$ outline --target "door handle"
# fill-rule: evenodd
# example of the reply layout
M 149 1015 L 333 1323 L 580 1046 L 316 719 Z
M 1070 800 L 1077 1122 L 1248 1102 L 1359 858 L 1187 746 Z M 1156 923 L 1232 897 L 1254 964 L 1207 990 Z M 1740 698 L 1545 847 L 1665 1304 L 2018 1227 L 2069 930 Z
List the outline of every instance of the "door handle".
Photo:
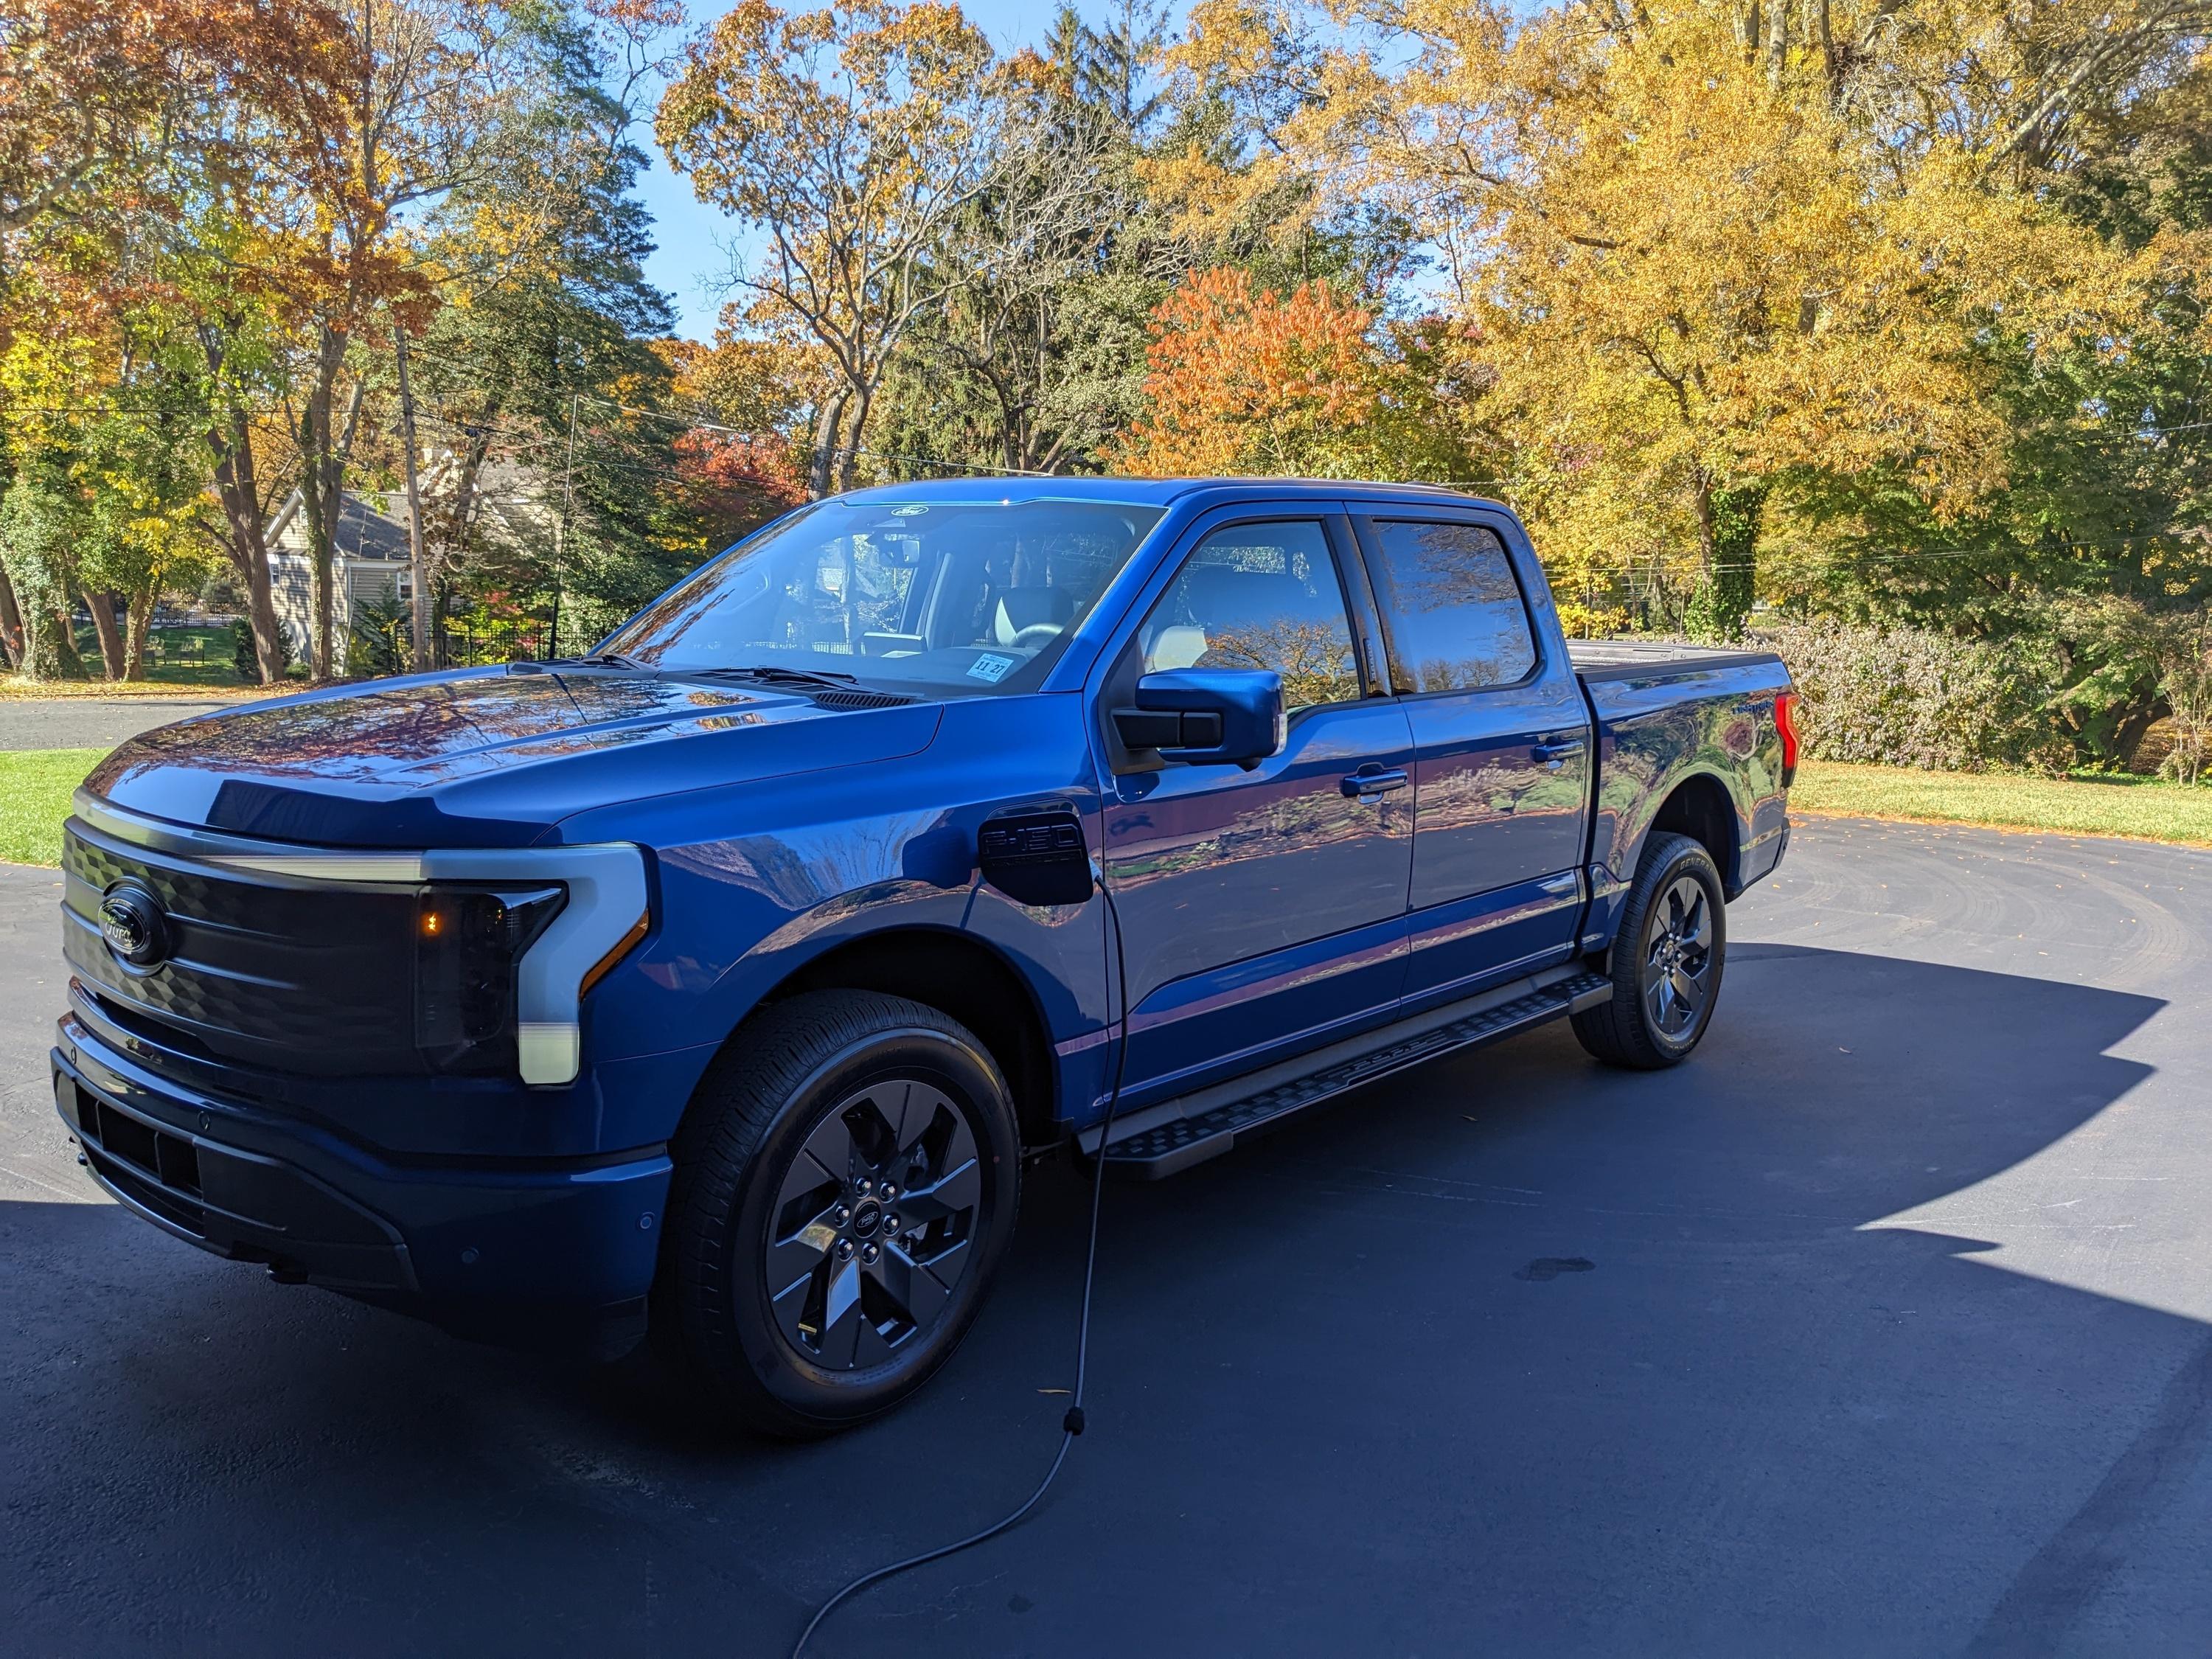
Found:
M 1548 766 L 1559 766 L 1565 758 L 1584 752 L 1586 741 L 1579 737 L 1553 741 L 1540 742 L 1534 745 L 1531 753 L 1535 760 Z
M 1376 797 L 1406 787 L 1410 781 L 1408 774 L 1401 769 L 1385 769 L 1379 764 L 1371 763 L 1340 780 L 1340 790 L 1347 799 L 1358 799 Z

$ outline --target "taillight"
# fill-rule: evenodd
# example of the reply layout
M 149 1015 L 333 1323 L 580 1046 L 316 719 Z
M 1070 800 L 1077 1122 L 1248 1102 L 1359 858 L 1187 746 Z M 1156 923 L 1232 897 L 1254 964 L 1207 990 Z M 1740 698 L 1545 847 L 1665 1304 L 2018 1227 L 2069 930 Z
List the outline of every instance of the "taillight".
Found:
M 1799 757 L 1799 739 L 1795 726 L 1796 711 L 1801 696 L 1793 690 L 1777 694 L 1774 702 L 1774 719 L 1782 745 L 1782 783 L 1786 789 L 1793 783 Z

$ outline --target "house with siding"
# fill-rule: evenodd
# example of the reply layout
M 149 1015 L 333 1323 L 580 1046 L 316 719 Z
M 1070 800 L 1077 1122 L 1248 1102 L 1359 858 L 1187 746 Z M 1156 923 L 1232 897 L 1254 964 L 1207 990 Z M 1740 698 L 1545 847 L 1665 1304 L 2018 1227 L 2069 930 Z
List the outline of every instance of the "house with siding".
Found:
M 362 607 L 382 602 L 412 605 L 412 576 L 404 492 L 348 491 L 343 495 L 333 553 L 332 607 L 333 638 L 343 644 Z M 470 520 L 472 546 L 527 560 L 552 561 L 559 544 L 558 508 L 536 476 L 520 466 L 495 461 L 482 466 L 475 482 Z M 272 593 L 278 621 L 289 639 L 296 660 L 309 655 L 313 616 L 312 568 L 301 494 L 295 489 L 268 523 L 266 536 L 270 558 Z M 420 486 L 426 505 L 449 497 L 454 488 L 454 458 L 449 452 L 434 451 L 425 456 Z
M 342 495 L 332 559 L 332 628 L 334 639 L 343 641 L 349 636 L 354 617 L 362 607 L 380 602 L 412 603 L 409 535 L 402 505 L 386 494 L 348 492 Z M 304 661 L 309 653 L 313 626 L 313 567 L 301 492 L 295 490 L 271 519 L 265 532 L 270 553 L 272 597 L 279 625 L 288 635 L 295 658 Z

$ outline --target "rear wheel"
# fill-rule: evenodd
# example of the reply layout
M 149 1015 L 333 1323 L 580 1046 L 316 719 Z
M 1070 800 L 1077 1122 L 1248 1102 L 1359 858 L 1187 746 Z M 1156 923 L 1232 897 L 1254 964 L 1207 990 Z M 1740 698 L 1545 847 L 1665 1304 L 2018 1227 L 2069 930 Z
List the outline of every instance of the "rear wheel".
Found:
M 677 1170 L 653 1321 L 662 1350 L 750 1426 L 787 1437 L 825 1433 L 888 1411 L 920 1388 L 948 1357 L 971 1324 L 1011 1237 L 1018 1197 L 1018 1144 L 1013 1106 L 996 1066 L 974 1035 L 940 1012 L 908 1000 L 868 993 L 822 991 L 775 1006 L 750 1022 L 702 1084 L 672 1152 Z
M 1613 997 L 1609 1001 L 1571 1017 L 1575 1032 L 1589 1053 L 1607 1062 L 1641 1069 L 1659 1069 L 1679 1063 L 1694 1049 L 1710 1023 L 1721 981 L 1725 954 L 1725 905 L 1718 872 L 1703 844 L 1680 834 L 1655 834 L 1649 837 L 1620 919 L 1612 959 Z

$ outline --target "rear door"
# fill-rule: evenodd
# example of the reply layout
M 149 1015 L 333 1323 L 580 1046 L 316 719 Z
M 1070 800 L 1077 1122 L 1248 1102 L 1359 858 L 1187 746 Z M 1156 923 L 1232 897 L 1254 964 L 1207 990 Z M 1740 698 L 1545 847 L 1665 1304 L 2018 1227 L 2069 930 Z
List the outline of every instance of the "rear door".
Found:
M 1555 625 L 1538 626 L 1535 614 L 1551 600 L 1516 526 L 1504 517 L 1451 507 L 1385 508 L 1379 505 L 1352 515 L 1373 580 L 1392 684 L 1411 720 L 1416 751 L 1415 831 L 1410 896 L 1407 1012 L 1467 995 L 1491 982 L 1563 960 L 1571 953 L 1583 895 L 1581 877 L 1592 757 L 1588 710 Z
M 1168 575 L 1097 684 L 1102 712 L 1143 672 L 1185 667 L 1272 668 L 1282 674 L 1288 715 L 1285 748 L 1252 769 L 1172 763 L 1133 769 L 1110 757 L 1104 785 L 1103 870 L 1122 933 L 1130 1024 L 1124 1099 L 1133 1104 L 1182 1092 L 1390 1018 L 1401 989 L 1406 956 L 1405 914 L 1413 848 L 1412 732 L 1404 712 L 1365 665 L 1378 659 L 1351 532 L 1340 513 L 1234 513 L 1202 522 L 1184 541 Z

